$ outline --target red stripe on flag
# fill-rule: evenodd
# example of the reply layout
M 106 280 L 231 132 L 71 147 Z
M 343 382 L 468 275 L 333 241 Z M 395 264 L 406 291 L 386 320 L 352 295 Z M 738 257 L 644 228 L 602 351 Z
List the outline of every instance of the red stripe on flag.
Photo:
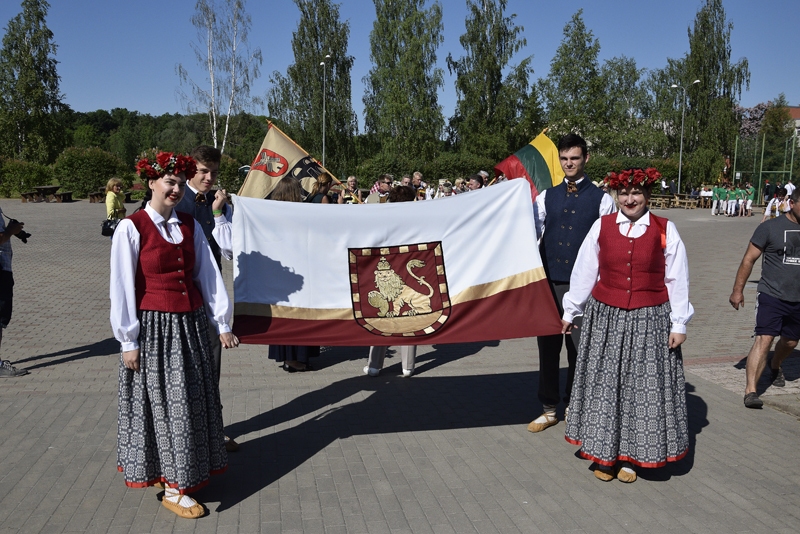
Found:
M 521 288 L 505 291 L 489 297 L 452 305 L 450 317 L 442 328 L 430 335 L 411 337 L 386 337 L 370 333 L 355 321 L 286 319 L 247 315 L 235 315 L 233 330 L 242 343 L 262 344 L 344 346 L 423 345 L 450 343 L 460 343 L 561 334 L 561 321 L 547 280 L 542 280 Z M 497 310 L 510 310 L 503 315 Z
M 537 188 L 522 161 L 515 155 L 512 155 L 494 166 L 495 175 L 504 174 L 508 180 L 522 178 L 527 180 L 530 186 L 532 202 L 534 201 L 539 192 Z

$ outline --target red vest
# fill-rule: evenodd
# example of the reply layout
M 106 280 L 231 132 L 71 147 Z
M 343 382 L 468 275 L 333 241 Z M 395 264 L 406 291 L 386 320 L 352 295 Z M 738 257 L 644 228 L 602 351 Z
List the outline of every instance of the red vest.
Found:
M 192 277 L 195 259 L 194 242 L 194 218 L 188 214 L 176 212 L 181 222 L 180 227 L 183 237 L 183 242 L 176 244 L 166 241 L 161 235 L 153 222 L 144 210 L 140 210 L 129 217 L 140 234 L 140 249 L 135 281 L 137 309 L 175 313 L 191 312 L 204 305 L 200 292 L 194 284 Z
M 660 305 L 668 301 L 668 294 L 665 282 L 665 261 L 662 243 L 662 232 L 666 232 L 667 219 L 654 216 L 650 212 L 650 224 L 644 234 L 638 238 L 629 238 L 619 232 L 615 213 L 601 217 L 601 229 L 599 237 L 599 281 L 591 293 L 595 299 L 608 305 L 627 310 Z

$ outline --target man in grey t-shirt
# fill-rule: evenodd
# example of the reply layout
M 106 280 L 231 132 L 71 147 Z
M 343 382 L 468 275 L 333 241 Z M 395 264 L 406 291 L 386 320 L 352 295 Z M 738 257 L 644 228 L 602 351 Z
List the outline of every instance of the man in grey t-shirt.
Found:
M 747 357 L 744 405 L 749 408 L 761 408 L 763 404 L 756 391 L 756 385 L 764 370 L 770 348 L 775 337 L 780 336 L 771 363 L 772 386 L 780 387 L 786 384 L 780 364 L 796 348 L 800 334 L 800 189 L 796 189 L 789 199 L 790 210 L 783 215 L 762 223 L 755 231 L 737 273 L 733 291 L 729 300 L 735 310 L 744 304 L 743 289 L 757 259 L 763 254 L 762 273 L 758 286 L 756 309 L 755 341 Z

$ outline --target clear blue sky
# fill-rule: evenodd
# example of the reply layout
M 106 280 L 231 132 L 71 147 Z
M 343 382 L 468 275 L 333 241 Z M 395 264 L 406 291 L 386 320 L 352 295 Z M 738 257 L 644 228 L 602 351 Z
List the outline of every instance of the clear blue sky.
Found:
M 179 83 L 174 67 L 179 63 L 200 75 L 189 43 L 197 37 L 191 23 L 195 0 L 51 0 L 47 22 L 58 46 L 58 71 L 66 101 L 76 112 L 120 107 L 152 114 L 184 112 L 176 93 Z M 550 62 L 562 38 L 563 27 L 582 4 L 584 22 L 601 44 L 601 60 L 621 55 L 635 58 L 638 66 L 650 69 L 664 67 L 668 58 L 679 58 L 688 51 L 687 29 L 691 26 L 702 0 L 673 0 L 665 3 L 646 0 L 589 0 L 579 3 L 532 0 L 508 0 L 508 13 L 517 13 L 517 24 L 524 26 L 528 45 L 522 56 L 533 55 L 534 80 L 547 75 Z M 725 0 L 727 19 L 735 24 L 732 34 L 732 60 L 748 57 L 751 73 L 751 89 L 743 94 L 741 104 L 747 107 L 772 99 L 783 91 L 791 105 L 800 105 L 800 71 L 797 60 L 797 26 L 800 19 L 800 0 Z M 269 87 L 269 74 L 275 70 L 282 72 L 293 62 L 290 40 L 298 21 L 298 11 L 292 0 L 249 0 L 247 4 L 252 17 L 250 44 L 263 50 L 262 75 L 253 86 L 255 94 L 264 94 Z M 369 36 L 375 16 L 372 0 L 341 0 L 341 18 L 350 22 L 351 32 L 348 53 L 356 58 L 352 75 L 354 108 L 362 122 L 363 77 L 370 69 Z M 438 52 L 438 60 L 446 75 L 440 98 L 446 117 L 452 114 L 456 98 L 453 78 L 446 74 L 445 58 L 450 51 L 457 58 L 463 53 L 458 38 L 464 32 L 465 0 L 441 0 L 444 17 L 444 42 Z M 21 10 L 19 0 L 0 1 L 0 23 L 4 33 L 7 22 Z

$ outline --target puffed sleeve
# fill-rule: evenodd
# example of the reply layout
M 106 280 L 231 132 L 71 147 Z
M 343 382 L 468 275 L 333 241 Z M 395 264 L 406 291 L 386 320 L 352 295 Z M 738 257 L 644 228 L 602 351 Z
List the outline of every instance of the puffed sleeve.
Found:
M 586 302 L 598 280 L 599 272 L 599 235 L 602 221 L 598 218 L 591 227 L 579 250 L 570 278 L 570 290 L 563 296 L 562 303 L 564 312 L 562 317 L 564 321 L 572 322 L 576 316 L 583 315 Z
M 114 337 L 120 342 L 123 352 L 139 348 L 138 339 L 140 326 L 136 301 L 135 278 L 140 247 L 140 236 L 133 223 L 128 219 L 124 219 L 119 222 L 112 240 L 110 263 L 110 297 L 111 303 L 110 320 Z
M 232 306 L 220 272 L 207 241 L 198 222 L 195 220 L 194 240 L 195 256 L 195 263 L 193 273 L 193 280 L 198 287 L 202 295 L 205 308 L 210 324 L 219 334 L 231 332 L 230 324 L 232 316 Z
M 224 213 L 222 215 L 215 217 L 215 226 L 212 231 L 212 235 L 220 249 L 221 255 L 228 260 L 232 260 L 232 207 L 226 204 Z
M 543 234 L 546 215 L 545 197 L 547 190 L 543 190 L 536 198 L 534 204 L 534 209 L 536 232 L 537 241 L 541 239 Z
M 666 232 L 667 242 L 664 253 L 665 257 L 665 284 L 667 288 L 671 309 L 670 315 L 672 324 L 671 332 L 685 334 L 687 324 L 693 316 L 694 310 L 689 300 L 689 283 L 688 260 L 685 247 L 674 224 L 668 220 Z

